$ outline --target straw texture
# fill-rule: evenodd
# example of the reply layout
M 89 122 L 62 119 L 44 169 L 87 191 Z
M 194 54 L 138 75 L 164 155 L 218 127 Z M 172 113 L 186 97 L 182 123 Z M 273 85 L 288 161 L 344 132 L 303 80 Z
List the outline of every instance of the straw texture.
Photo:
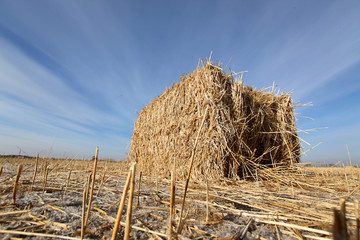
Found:
M 187 177 L 188 166 L 198 131 L 200 131 L 200 135 L 194 158 L 194 164 L 191 179 L 201 181 L 214 181 L 254 177 L 257 167 L 289 166 L 299 161 L 300 151 L 300 142 L 297 135 L 292 101 L 290 94 L 277 95 L 271 92 L 257 91 L 250 87 L 244 86 L 243 82 L 235 80 L 232 74 L 225 73 L 220 66 L 207 62 L 167 90 L 157 98 L 150 103 L 141 111 L 135 124 L 131 145 L 130 160 L 138 163 L 139 170 L 147 175 L 170 178 L 173 160 L 176 159 L 176 179 L 183 179 Z M 203 126 L 200 130 L 201 122 L 207 110 Z

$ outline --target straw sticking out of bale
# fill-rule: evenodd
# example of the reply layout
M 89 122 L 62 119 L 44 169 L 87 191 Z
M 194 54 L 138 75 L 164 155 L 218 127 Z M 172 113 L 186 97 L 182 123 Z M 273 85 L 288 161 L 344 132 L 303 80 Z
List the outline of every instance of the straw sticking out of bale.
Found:
M 137 162 L 140 169 L 144 174 L 163 177 L 170 177 L 172 159 L 176 159 L 176 178 L 185 180 L 191 155 L 194 154 L 192 179 L 201 180 L 217 181 L 225 178 L 232 179 L 253 176 L 258 166 L 288 166 L 299 161 L 300 151 L 300 143 L 297 136 L 292 101 L 289 94 L 276 95 L 271 92 L 257 91 L 250 87 L 244 86 L 243 82 L 234 80 L 233 75 L 225 73 L 220 67 L 209 62 L 182 79 L 179 83 L 175 84 L 143 109 L 140 113 L 136 122 L 131 144 L 130 160 Z M 192 153 L 198 131 L 200 135 L 196 152 Z M 204 117 L 204 126 L 200 127 Z M 208 112 L 205 117 L 206 108 Z

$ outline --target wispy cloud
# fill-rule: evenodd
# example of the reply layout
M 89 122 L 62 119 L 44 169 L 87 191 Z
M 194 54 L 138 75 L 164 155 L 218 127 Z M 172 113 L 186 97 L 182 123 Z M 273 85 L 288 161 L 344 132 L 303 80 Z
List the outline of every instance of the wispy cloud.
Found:
M 357 67 L 360 63 L 360 34 L 357 30 L 360 23 L 360 5 L 357 0 L 344 2 L 332 1 L 320 1 L 309 3 L 300 3 L 295 1 L 262 3 L 247 1 L 213 3 L 193 2 L 188 4 L 163 2 L 144 2 L 140 3 L 128 1 L 113 2 L 55 1 L 19 1 L 1 1 L 0 8 L 0 138 L 0 151 L 16 151 L 16 143 L 31 146 L 35 153 L 37 148 L 46 149 L 52 141 L 62 151 L 68 148 L 80 152 L 92 152 L 95 144 L 102 145 L 110 155 L 123 156 L 129 143 L 133 126 L 139 111 L 174 82 L 179 80 L 180 74 L 192 71 L 196 66 L 199 58 L 206 58 L 213 50 L 213 59 L 226 62 L 233 57 L 229 67 L 235 71 L 246 70 L 245 83 L 259 88 L 271 86 L 274 80 L 283 91 L 293 90 L 294 99 L 303 102 L 313 101 L 317 105 L 301 112 L 318 120 L 302 125 L 307 128 L 330 126 L 329 135 L 314 134 L 309 141 L 315 144 L 319 137 L 337 138 L 342 144 L 347 141 L 340 125 L 353 126 L 357 115 L 351 114 L 359 110 L 357 106 L 345 107 L 334 103 L 344 101 L 355 101 L 360 90 Z M 337 83 L 339 78 L 347 83 L 343 86 Z M 325 106 L 330 105 L 335 106 L 330 110 Z M 360 143 L 356 139 L 352 139 L 356 145 Z M 334 116 L 348 116 L 340 118 Z
M 128 136 L 131 131 L 130 119 L 135 113 L 132 115 L 127 112 L 123 112 L 124 108 L 118 110 L 124 113 L 117 116 L 114 112 L 110 113 L 106 109 L 102 111 L 101 106 L 108 104 L 104 101 L 95 105 L 92 103 L 98 101 L 96 95 L 86 94 L 76 91 L 76 86 L 66 83 L 69 79 L 59 76 L 58 68 L 50 68 L 22 51 L 19 47 L 13 44 L 0 35 L 0 42 L 2 49 L 0 56 L 0 83 L 2 87 L 0 99 L 0 107 L 2 111 L 1 117 L 4 137 L 7 129 L 13 129 L 15 125 L 18 130 L 24 131 L 28 136 L 37 137 L 31 141 L 40 142 L 42 138 L 46 144 L 47 139 L 53 137 L 54 141 L 58 138 L 63 139 L 60 145 L 64 145 L 64 141 L 70 141 L 76 137 L 79 141 L 79 136 L 100 138 L 96 135 L 101 131 L 103 141 L 109 141 L 103 137 L 113 138 L 112 134 L 126 135 L 127 141 L 121 140 L 122 144 L 128 142 Z M 12 130 L 12 138 L 18 137 L 21 138 L 22 134 L 16 134 Z M 117 156 L 124 156 L 125 152 L 123 149 Z M 125 128 L 130 128 L 129 130 L 121 130 Z M 12 141 L 7 141 L 7 146 Z M 89 143 L 89 139 L 83 141 Z M 44 56 L 39 60 L 44 60 Z M 17 145 L 14 141 L 13 145 Z M 114 143 L 112 145 L 118 145 Z
M 352 3 L 333 2 L 331 5 L 327 4 L 315 4 L 309 9 L 300 9 L 304 6 L 296 6 L 300 12 L 295 8 L 286 9 L 290 12 L 286 14 L 280 14 L 276 18 L 280 18 L 276 24 L 269 19 L 276 11 L 270 13 L 275 9 L 268 7 L 269 13 L 260 18 L 259 23 L 269 27 L 269 31 L 273 31 L 270 39 L 263 39 L 264 47 L 260 47 L 262 58 L 258 57 L 260 61 L 255 69 L 254 78 L 261 84 L 270 84 L 274 80 L 285 92 L 294 89 L 294 95 L 297 99 L 304 100 L 309 99 L 314 92 L 322 88 L 329 82 L 334 80 L 333 77 L 350 66 L 360 61 L 360 57 L 358 53 L 360 50 L 360 35 L 356 30 L 360 20 L 357 14 L 360 10 L 359 4 L 352 6 Z M 264 38 L 269 37 L 265 34 Z

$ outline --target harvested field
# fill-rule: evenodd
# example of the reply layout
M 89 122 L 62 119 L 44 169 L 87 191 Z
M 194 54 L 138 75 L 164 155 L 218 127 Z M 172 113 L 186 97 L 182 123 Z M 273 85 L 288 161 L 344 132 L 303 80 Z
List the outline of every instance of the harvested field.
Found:
M 239 180 L 208 184 L 191 181 L 187 191 L 184 213 L 186 217 L 181 233 L 177 235 L 180 239 L 231 239 L 235 235 L 244 235 L 248 239 L 332 239 L 332 233 L 334 217 L 334 209 L 340 209 L 341 198 L 345 203 L 345 216 L 350 239 L 355 239 L 356 231 L 356 220 L 360 219 L 356 201 L 360 196 L 360 168 L 352 167 L 338 168 L 334 167 L 328 168 L 304 167 L 297 164 L 290 168 L 258 169 L 256 173 L 258 177 L 255 181 L 247 181 Z M 97 161 L 95 175 L 89 176 L 94 170 L 94 161 L 39 159 L 36 167 L 36 159 L 0 158 L 0 239 L 80 239 L 88 206 L 83 199 L 87 203 L 93 191 L 90 212 L 86 228 L 83 227 L 84 239 L 110 239 L 116 218 L 119 205 L 130 167 L 124 163 L 104 161 Z M 140 175 L 138 170 L 135 176 L 130 239 L 165 239 L 169 236 L 170 197 L 171 181 L 168 179 L 142 176 L 140 185 Z M 175 196 L 172 228 L 174 232 L 178 227 L 185 182 L 175 180 Z M 124 235 L 128 205 L 126 201 L 117 238 L 122 239 Z M 90 188 L 93 177 L 95 176 L 94 187 Z

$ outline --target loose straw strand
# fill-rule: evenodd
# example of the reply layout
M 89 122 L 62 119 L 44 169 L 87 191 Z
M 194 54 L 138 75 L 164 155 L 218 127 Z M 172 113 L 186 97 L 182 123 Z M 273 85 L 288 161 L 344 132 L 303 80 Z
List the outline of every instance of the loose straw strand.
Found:
M 185 186 L 184 194 L 183 198 L 182 203 L 180 214 L 180 220 L 177 231 L 178 234 L 181 234 L 182 227 L 181 229 L 182 223 L 182 217 L 185 204 L 187 190 L 191 174 L 195 153 L 197 145 L 201 130 L 204 124 L 207 114 L 209 107 L 209 105 L 207 105 L 207 107 L 199 129 L 192 152 L 191 157 L 190 164 L 186 181 Z
M 21 163 L 18 167 L 17 173 L 14 184 L 13 190 L 13 194 L 12 196 L 13 200 L 13 204 L 17 203 L 16 202 L 16 195 L 18 184 L 21 174 L 23 166 Z
M 90 193 L 89 198 L 88 207 L 84 224 L 86 226 L 87 225 L 90 214 L 91 209 L 91 205 L 93 197 L 94 186 L 96 178 L 96 170 L 98 158 L 99 147 L 96 147 L 96 150 L 94 164 L 93 168 L 92 179 Z
M 120 202 L 116 220 L 113 231 L 111 240 L 115 240 L 117 236 L 121 219 L 125 204 L 126 198 L 128 192 L 131 179 L 133 166 L 131 167 L 127 177 L 123 192 L 123 194 Z
M 82 216 L 81 218 L 82 222 L 81 229 L 81 233 L 80 238 L 83 239 L 85 232 L 85 217 L 86 201 L 88 193 L 88 187 L 90 183 L 91 175 L 89 175 L 88 181 L 84 183 L 83 197 L 82 210 Z
M 131 176 L 131 182 L 129 198 L 127 211 L 126 222 L 124 237 L 124 240 L 128 240 L 130 235 L 131 224 L 132 212 L 133 198 L 134 194 L 135 182 L 136 164 L 137 163 L 134 163 Z
M 172 225 L 174 212 L 175 194 L 175 170 L 173 170 L 171 174 L 171 187 L 170 204 L 170 208 L 169 225 L 169 239 L 171 240 L 173 238 L 173 234 Z
M 33 189 L 37 173 L 38 164 L 39 160 L 39 153 L 38 155 L 37 153 L 36 160 L 33 176 L 31 188 L 31 191 L 33 191 Z

